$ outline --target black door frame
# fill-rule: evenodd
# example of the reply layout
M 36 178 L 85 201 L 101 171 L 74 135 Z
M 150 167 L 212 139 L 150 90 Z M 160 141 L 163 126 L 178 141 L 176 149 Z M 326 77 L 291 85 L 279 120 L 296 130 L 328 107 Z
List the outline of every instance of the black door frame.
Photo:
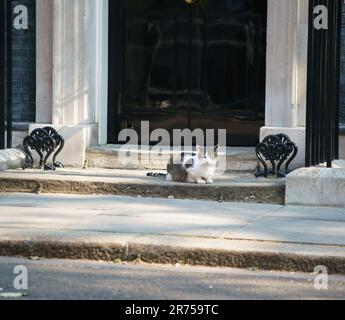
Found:
M 12 144 L 13 119 L 12 116 L 12 74 L 13 70 L 12 59 L 12 0 L 4 0 L 0 2 L 0 149 L 11 148 Z
M 0 149 L 5 149 L 5 113 L 6 115 L 5 98 L 5 60 L 5 29 L 6 13 L 5 5 L 6 5 L 5 1 L 0 1 Z
M 121 88 L 122 70 L 122 64 L 118 62 L 122 60 L 120 47 L 123 43 L 121 36 L 121 31 L 118 27 L 119 24 L 122 25 L 122 15 L 120 9 L 120 1 L 113 1 L 109 0 L 109 32 L 108 41 L 109 45 L 108 72 L 108 110 L 107 137 L 108 143 L 112 143 L 116 142 L 111 140 L 114 134 L 115 129 L 115 136 L 118 136 L 120 131 L 120 120 L 117 116 L 118 113 L 114 106 L 119 106 Z

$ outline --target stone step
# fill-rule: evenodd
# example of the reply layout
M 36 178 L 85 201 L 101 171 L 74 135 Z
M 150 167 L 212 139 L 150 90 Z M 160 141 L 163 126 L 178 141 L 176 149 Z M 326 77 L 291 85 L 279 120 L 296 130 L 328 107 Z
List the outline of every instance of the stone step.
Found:
M 88 148 L 86 152 L 86 166 L 90 168 L 117 169 L 142 170 L 165 170 L 170 157 L 178 152 L 171 151 L 168 147 L 164 148 L 158 153 L 153 153 L 148 150 L 144 151 L 139 149 L 141 151 L 133 153 L 134 159 L 124 164 L 119 154 L 121 145 L 108 145 L 96 147 Z M 226 168 L 228 172 L 253 172 L 257 169 L 258 163 L 255 153 L 255 148 L 237 147 L 231 147 L 226 149 Z
M 0 172 L 0 192 L 7 193 L 41 193 L 64 194 L 95 195 L 123 195 L 137 197 L 204 200 L 226 202 L 264 203 L 271 204 L 285 204 L 285 180 L 256 179 L 252 174 L 244 173 L 229 173 L 218 177 L 214 185 L 205 185 L 174 183 L 168 182 L 163 178 L 150 178 L 146 176 L 147 171 L 129 170 L 114 170 L 98 169 L 76 170 L 60 169 L 54 172 L 46 172 L 39 170 L 16 170 Z

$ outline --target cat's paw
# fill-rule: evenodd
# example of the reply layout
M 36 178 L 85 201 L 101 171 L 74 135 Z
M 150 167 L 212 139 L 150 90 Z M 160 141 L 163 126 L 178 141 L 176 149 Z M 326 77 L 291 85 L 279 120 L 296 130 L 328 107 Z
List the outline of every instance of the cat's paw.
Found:
M 206 184 L 206 181 L 203 179 L 198 179 L 197 182 L 197 184 Z
M 214 180 L 209 178 L 207 180 L 206 178 L 206 183 L 209 184 L 214 184 Z

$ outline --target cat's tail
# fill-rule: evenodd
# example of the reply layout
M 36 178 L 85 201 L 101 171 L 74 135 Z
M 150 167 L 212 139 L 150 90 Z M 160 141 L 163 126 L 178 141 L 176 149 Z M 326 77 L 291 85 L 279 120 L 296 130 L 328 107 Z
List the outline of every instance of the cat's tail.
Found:
M 161 177 L 167 177 L 167 174 L 160 173 L 156 173 L 151 172 L 147 173 L 147 177 L 152 177 L 156 178 Z

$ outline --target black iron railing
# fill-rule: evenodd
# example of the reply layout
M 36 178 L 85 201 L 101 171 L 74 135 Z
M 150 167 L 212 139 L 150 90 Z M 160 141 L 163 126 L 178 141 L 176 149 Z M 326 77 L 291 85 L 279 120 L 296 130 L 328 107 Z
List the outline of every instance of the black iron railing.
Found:
M 309 42 L 308 67 L 307 119 L 306 132 L 306 166 L 308 167 L 326 163 L 328 167 L 332 167 L 332 162 L 339 157 L 339 122 L 340 100 L 340 56 L 341 34 L 341 23 L 342 1 L 338 0 L 310 0 L 309 5 Z M 327 28 L 317 28 L 314 22 L 317 15 L 314 11 L 316 7 L 321 5 L 328 9 L 328 24 L 325 19 L 321 22 L 326 24 Z
M 12 20 L 13 22 L 12 15 L 12 0 L 7 0 L 6 3 L 7 4 L 6 9 L 6 27 L 7 25 L 6 34 L 7 39 L 6 46 L 6 54 L 7 66 L 6 79 L 7 87 L 6 85 L 7 92 L 6 96 L 7 114 L 7 119 L 6 117 L 7 123 L 6 129 L 7 135 L 7 148 L 11 148 L 12 146 L 13 117 L 13 112 L 12 95 L 13 97 L 12 82 L 13 63 L 12 54 L 12 29 L 13 25 Z
M 5 1 L 0 1 L 0 149 L 8 148 L 12 148 L 12 133 L 13 129 L 12 112 L 12 0 L 7 0 Z
M 5 149 L 5 116 L 6 112 L 5 101 L 5 50 L 6 46 L 5 45 L 5 32 L 6 28 L 5 24 L 6 6 L 6 1 L 0 1 L 0 149 Z

